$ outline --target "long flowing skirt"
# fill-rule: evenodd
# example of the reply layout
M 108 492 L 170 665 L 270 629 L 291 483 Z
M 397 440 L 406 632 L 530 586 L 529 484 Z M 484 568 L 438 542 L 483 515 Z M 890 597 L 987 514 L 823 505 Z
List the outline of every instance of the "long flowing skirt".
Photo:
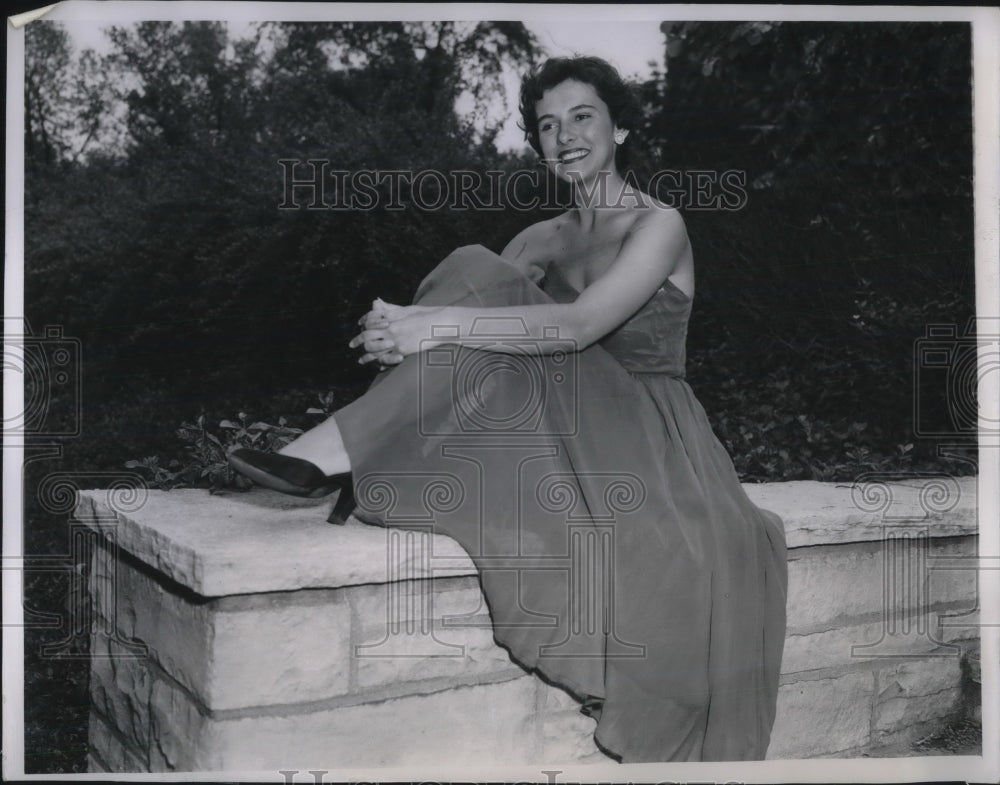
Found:
M 623 762 L 763 759 L 774 717 L 784 633 L 787 574 L 783 525 L 778 517 L 753 505 L 743 491 L 729 456 L 713 434 L 705 414 L 685 380 L 665 375 L 630 373 L 601 346 L 537 353 L 514 324 L 485 321 L 474 332 L 483 343 L 505 343 L 505 353 L 449 344 L 407 357 L 402 364 L 379 374 L 366 394 L 335 414 L 351 462 L 358 518 L 373 524 L 432 530 L 455 538 L 476 562 L 497 639 L 522 666 L 571 691 L 598 720 L 596 741 Z M 414 301 L 419 304 L 489 306 L 551 302 L 549 296 L 514 267 L 480 246 L 456 250 L 423 280 Z

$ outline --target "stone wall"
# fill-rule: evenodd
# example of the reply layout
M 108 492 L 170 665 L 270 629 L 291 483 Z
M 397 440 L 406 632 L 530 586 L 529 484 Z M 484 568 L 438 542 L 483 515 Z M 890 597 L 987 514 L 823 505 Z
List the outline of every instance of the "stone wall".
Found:
M 342 528 L 325 523 L 330 503 L 299 500 L 265 491 L 226 495 L 179 489 L 165 492 L 81 491 L 75 515 L 78 525 L 98 533 L 89 576 L 95 611 L 92 638 L 90 770 L 115 772 L 291 769 L 402 766 L 448 761 L 495 765 L 609 762 L 592 741 L 594 723 L 565 692 L 521 670 L 492 639 L 489 617 L 471 561 L 449 538 L 350 523 Z M 851 487 L 807 482 L 746 486 L 756 503 L 783 515 L 789 544 L 789 625 L 770 758 L 853 757 L 928 734 L 962 708 L 962 656 L 976 646 L 976 570 L 968 568 L 977 548 L 975 479 L 929 478 Z

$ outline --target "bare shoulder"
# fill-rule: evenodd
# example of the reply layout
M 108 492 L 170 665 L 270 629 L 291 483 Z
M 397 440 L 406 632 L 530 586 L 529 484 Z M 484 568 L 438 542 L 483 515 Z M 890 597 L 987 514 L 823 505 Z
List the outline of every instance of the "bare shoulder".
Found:
M 683 218 L 678 210 L 646 194 L 642 194 L 642 201 L 629 210 L 631 219 L 630 234 L 640 230 L 654 231 L 672 239 L 683 239 L 686 243 L 687 233 Z
M 552 239 L 558 230 L 558 224 L 564 218 L 558 217 L 530 225 L 517 234 L 500 253 L 502 257 L 526 273 L 534 280 L 540 280 L 553 258 L 552 247 Z
M 628 238 L 651 260 L 660 265 L 668 280 L 689 297 L 693 299 L 695 286 L 694 261 L 690 242 L 683 218 L 678 210 L 647 195 L 647 204 L 634 209 L 635 217 L 628 230 Z

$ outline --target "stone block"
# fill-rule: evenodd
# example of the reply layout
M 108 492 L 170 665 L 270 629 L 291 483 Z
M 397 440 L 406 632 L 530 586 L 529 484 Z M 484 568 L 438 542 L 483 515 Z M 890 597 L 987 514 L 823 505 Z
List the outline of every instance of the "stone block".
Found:
M 105 772 L 110 771 L 114 761 L 121 759 L 121 742 L 114 737 L 108 726 L 92 708 L 88 720 L 88 771 L 92 772 L 96 771 Z
M 594 723 L 570 695 L 522 672 L 495 641 L 472 561 L 448 537 L 413 538 L 394 552 L 393 532 L 352 522 L 341 528 L 324 522 L 330 505 L 266 492 L 212 496 L 202 491 L 150 492 L 126 510 L 112 491 L 81 492 L 76 517 L 107 533 L 149 569 L 127 559 L 112 566 L 108 549 L 99 552 L 91 571 L 99 624 L 110 623 L 103 642 L 95 627 L 92 669 L 94 765 L 116 771 L 211 771 L 433 765 L 441 762 L 495 765 L 608 762 L 593 742 Z M 945 480 L 938 494 L 931 479 L 889 484 L 887 498 L 829 484 L 799 482 L 746 487 L 753 501 L 784 516 L 790 548 L 789 631 L 770 758 L 842 757 L 924 733 L 959 701 L 958 657 L 899 661 L 862 656 L 850 647 L 881 641 L 886 618 L 917 620 L 903 612 L 933 609 L 914 629 L 892 639 L 895 653 L 929 654 L 938 642 L 978 637 L 973 617 L 950 616 L 947 628 L 931 624 L 940 610 L 956 611 L 970 596 L 976 571 L 919 569 L 920 589 L 883 597 L 885 526 L 931 533 L 927 561 L 971 556 L 976 528 L 975 479 Z M 105 656 L 132 637 L 148 644 L 149 659 Z
M 144 750 L 138 750 L 123 742 L 114 732 L 111 727 L 96 711 L 90 711 L 89 720 L 88 741 L 91 751 L 88 756 L 88 771 L 93 772 L 124 773 L 140 773 L 149 771 Z
M 476 621 L 489 616 L 489 610 L 482 592 L 478 577 L 435 577 L 432 582 L 434 590 L 432 605 L 434 618 L 443 620 L 447 624 L 462 626 L 467 619 Z
M 879 657 L 920 655 L 941 649 L 943 641 L 937 636 L 939 632 L 935 626 L 937 615 L 932 612 L 920 617 L 911 617 L 908 621 L 910 628 L 891 635 L 882 620 L 801 634 L 791 633 L 786 636 L 782 662 L 782 673 L 788 674 L 834 667 L 850 666 Z M 952 652 L 957 655 L 961 649 L 956 647 Z
M 597 725 L 596 720 L 581 713 L 581 703 L 567 691 L 538 679 L 537 684 L 536 711 L 541 726 L 542 760 L 546 762 L 580 764 L 607 763 L 613 760 L 604 754 L 596 744 L 593 735 Z
M 108 773 L 108 769 L 104 765 L 99 759 L 95 753 L 91 751 L 87 756 L 87 773 L 93 774 L 96 773 Z
M 833 548 L 807 548 L 792 550 L 789 554 L 788 624 L 791 631 L 803 632 L 829 628 L 836 624 L 861 621 L 861 617 L 876 615 L 898 618 L 945 605 L 974 608 L 976 604 L 976 570 L 958 568 L 975 566 L 971 556 L 975 547 L 975 537 L 940 540 L 927 536 L 926 529 L 916 536 L 902 530 L 893 529 L 888 538 L 880 542 L 847 544 Z
M 746 493 L 754 503 L 781 516 L 785 525 L 787 543 L 790 548 L 882 540 L 884 526 L 921 525 L 931 528 L 936 537 L 964 536 L 976 533 L 978 525 L 977 481 L 975 477 L 908 477 L 903 474 L 897 477 L 872 475 L 866 482 L 853 485 L 805 481 L 743 485 Z
M 913 740 L 927 733 L 929 728 L 942 723 L 960 709 L 961 689 L 961 665 L 958 655 L 914 660 L 891 664 L 879 669 L 877 673 L 877 687 L 873 725 L 873 741 L 879 746 Z
M 307 592 L 295 592 L 290 594 L 262 595 L 244 598 L 246 607 L 241 610 L 218 611 L 212 614 L 213 635 L 206 683 L 196 690 L 208 707 L 214 710 L 319 700 L 343 694 L 349 690 L 350 652 L 350 609 L 345 599 L 336 592 L 323 592 L 321 603 L 301 602 L 310 599 Z
M 473 579 L 443 579 L 402 581 L 349 588 L 347 592 L 360 635 L 366 637 L 391 627 L 407 628 L 414 630 L 429 626 L 432 621 L 444 622 L 444 626 L 459 629 L 489 627 L 489 614 L 477 580 Z
M 934 637 L 944 645 L 949 644 L 957 645 L 963 648 L 970 643 L 978 644 L 982 628 L 978 623 L 979 613 L 977 611 L 972 613 L 940 614 L 935 614 L 934 627 Z
M 973 610 L 979 606 L 978 595 L 979 562 L 977 558 L 977 537 L 961 538 L 932 541 L 929 554 L 928 587 L 928 601 L 932 607 L 948 604 L 959 609 Z M 992 565 L 987 561 L 984 565 L 995 568 L 995 561 Z
M 425 634 L 415 633 L 411 634 L 401 633 L 366 639 L 352 654 L 357 664 L 356 691 L 363 692 L 377 688 L 390 688 L 394 691 L 418 692 L 420 687 L 408 683 L 445 678 L 456 685 L 485 682 L 501 675 L 512 677 L 524 671 L 511 660 L 506 650 L 495 644 L 491 629 L 448 629 L 436 623 Z
M 540 736 L 541 747 L 539 760 L 547 764 L 571 764 L 591 760 L 596 752 L 606 761 L 611 760 L 600 751 L 595 742 L 593 736 L 597 724 L 596 720 L 581 713 L 576 709 L 548 713 L 540 718 L 541 726 Z
M 387 530 L 351 520 L 344 527 L 327 524 L 331 501 L 302 499 L 260 489 L 245 493 L 211 495 L 203 489 L 176 489 L 169 492 L 146 490 L 138 502 L 124 501 L 129 491 L 80 490 L 74 518 L 95 529 L 105 529 L 108 520 L 116 521 L 114 535 L 123 549 L 169 578 L 206 597 L 367 584 L 387 581 Z M 454 540 L 442 535 L 432 537 L 433 568 L 474 576 L 478 573 L 470 558 Z M 411 577 L 426 577 L 430 572 L 424 553 L 396 566 Z
M 144 571 L 122 561 L 117 568 L 117 626 L 126 636 L 133 636 L 147 645 L 149 657 L 166 673 L 190 690 L 209 709 L 223 709 L 320 699 L 344 693 L 348 688 L 350 612 L 346 601 L 336 591 L 277 593 L 210 601 L 191 595 L 182 596 Z
M 158 678 L 154 683 L 150 700 L 150 728 L 149 769 L 155 772 L 209 770 L 223 768 L 215 740 L 214 723 L 191 698 L 175 685 Z M 258 739 L 259 743 L 270 744 L 264 740 Z M 235 764 L 232 768 L 246 768 Z
M 356 587 L 346 590 L 353 610 L 355 631 L 351 653 L 356 665 L 356 690 L 363 692 L 381 687 L 395 686 L 397 692 L 418 690 L 401 686 L 409 682 L 449 677 L 455 685 L 480 682 L 500 674 L 515 676 L 521 669 L 512 662 L 507 651 L 494 642 L 491 622 L 476 579 L 470 583 L 450 581 L 408 581 L 378 586 Z
M 111 586 L 115 597 L 103 600 L 102 605 L 115 608 L 108 619 L 122 636 L 135 639 L 145 645 L 149 659 L 172 677 L 207 701 L 212 657 L 213 625 L 212 610 L 208 601 L 195 595 L 182 596 L 145 570 L 128 561 L 120 560 L 115 568 L 116 577 L 113 583 L 102 583 L 104 590 Z
M 98 530 L 114 520 L 114 535 L 125 550 L 174 580 L 206 597 L 383 582 L 387 579 L 387 531 L 351 520 L 343 528 L 326 524 L 330 501 L 299 499 L 264 490 L 213 496 L 202 490 L 146 491 L 139 495 L 128 491 L 80 490 L 74 518 Z M 835 484 L 807 481 L 743 486 L 754 502 L 783 516 L 789 548 L 880 540 L 884 524 L 925 524 L 939 537 L 971 535 L 977 531 L 976 477 L 902 479 L 878 487 L 875 493 Z M 473 577 L 477 573 L 469 556 L 449 537 L 433 536 L 431 561 L 420 555 L 416 561 L 403 565 L 409 577 L 424 577 L 444 567 Z M 274 548 L 276 532 L 280 532 L 281 548 Z
M 284 711 L 269 715 L 242 716 L 239 712 L 212 718 L 198 716 L 179 691 L 155 691 L 154 730 L 157 746 L 151 764 L 156 771 L 324 769 L 442 764 L 442 756 L 449 765 L 506 765 L 531 762 L 539 757 L 537 723 L 532 710 L 535 687 L 532 676 L 524 676 L 508 682 L 451 689 L 439 692 L 358 705 L 303 712 Z
M 560 712 L 569 710 L 578 711 L 581 705 L 570 693 L 565 690 L 542 681 L 538 679 L 538 690 L 537 709 L 540 715 L 556 712 Z
M 766 759 L 787 759 L 810 758 L 863 746 L 869 743 L 874 680 L 871 672 L 860 672 L 809 680 L 795 681 L 783 684 L 779 689 L 776 718 Z
M 131 650 L 102 634 L 96 633 L 91 636 L 91 663 L 90 686 L 91 705 L 107 719 L 110 726 L 116 729 L 126 741 L 141 751 L 148 747 L 149 708 L 152 680 L 147 661 L 134 655 Z M 112 760 L 105 757 L 107 763 L 112 766 Z
M 886 603 L 883 581 L 883 556 L 872 543 L 841 546 L 837 548 L 807 549 L 790 552 L 788 563 L 788 629 L 799 633 L 830 628 L 842 620 L 881 613 Z M 916 596 L 909 598 L 911 607 L 916 608 Z

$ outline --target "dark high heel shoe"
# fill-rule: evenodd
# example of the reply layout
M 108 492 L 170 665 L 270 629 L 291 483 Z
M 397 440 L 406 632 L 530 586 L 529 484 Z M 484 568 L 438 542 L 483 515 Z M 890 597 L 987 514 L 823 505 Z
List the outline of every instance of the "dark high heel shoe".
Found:
M 325 475 L 317 466 L 306 460 L 273 453 L 266 453 L 251 449 L 239 448 L 228 454 L 228 461 L 233 468 L 261 485 L 287 494 L 310 498 L 319 498 L 338 490 L 342 491 L 338 506 L 345 495 L 344 491 L 350 487 L 350 472 L 333 475 Z

